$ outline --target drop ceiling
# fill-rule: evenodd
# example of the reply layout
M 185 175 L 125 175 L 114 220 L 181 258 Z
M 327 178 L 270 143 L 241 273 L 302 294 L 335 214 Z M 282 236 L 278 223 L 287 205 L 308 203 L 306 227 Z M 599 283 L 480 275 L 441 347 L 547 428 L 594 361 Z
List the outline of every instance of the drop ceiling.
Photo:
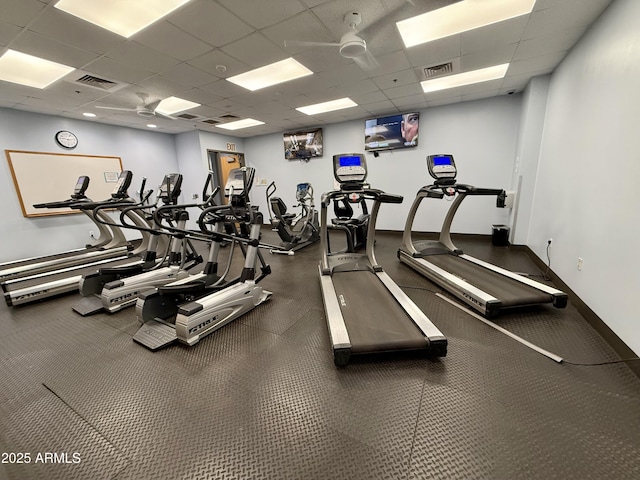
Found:
M 455 0 L 194 0 L 128 39 L 53 8 L 57 0 L 1 0 L 0 5 L 0 55 L 8 48 L 74 67 L 75 71 L 43 90 L 0 81 L 0 107 L 143 129 L 150 120 L 131 112 L 100 110 L 97 106 L 133 108 L 140 104 L 139 92 L 146 94 L 150 102 L 174 95 L 202 105 L 184 112 L 191 118 L 166 119 L 153 117 L 158 131 L 177 133 L 199 130 L 226 133 L 213 125 L 250 117 L 266 123 L 232 133 L 237 137 L 249 137 L 443 105 L 522 91 L 531 77 L 551 73 L 612 0 L 537 0 L 532 13 L 412 48 L 405 48 L 394 22 L 455 3 Z M 357 27 L 379 66 L 367 70 L 339 54 L 338 47 L 285 47 L 284 40 L 337 42 L 348 29 L 342 19 L 351 9 L 361 12 L 362 23 Z M 230 77 L 292 56 L 315 74 L 253 92 L 226 81 Z M 473 70 L 510 62 L 506 76 L 502 79 L 424 95 L 419 83 L 428 75 L 442 75 Z M 345 97 L 350 97 L 358 107 L 308 117 L 295 108 Z M 95 119 L 87 120 L 82 113 L 96 113 Z M 84 75 L 97 80 L 78 82 Z

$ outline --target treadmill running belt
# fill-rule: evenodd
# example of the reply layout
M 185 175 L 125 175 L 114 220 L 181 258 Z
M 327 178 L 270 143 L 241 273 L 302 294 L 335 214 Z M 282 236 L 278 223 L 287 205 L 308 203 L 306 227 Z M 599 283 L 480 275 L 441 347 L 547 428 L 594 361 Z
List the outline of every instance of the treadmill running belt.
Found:
M 543 292 L 468 261 L 450 254 L 424 256 L 425 260 L 464 280 L 498 299 L 502 302 L 502 307 L 507 307 L 519 305 L 528 305 L 551 302 L 551 294 Z
M 423 350 L 428 348 L 428 341 L 374 273 L 367 271 L 351 271 L 347 272 L 334 272 L 332 278 L 337 297 L 352 346 L 352 353 L 362 353 L 391 352 L 403 350 Z

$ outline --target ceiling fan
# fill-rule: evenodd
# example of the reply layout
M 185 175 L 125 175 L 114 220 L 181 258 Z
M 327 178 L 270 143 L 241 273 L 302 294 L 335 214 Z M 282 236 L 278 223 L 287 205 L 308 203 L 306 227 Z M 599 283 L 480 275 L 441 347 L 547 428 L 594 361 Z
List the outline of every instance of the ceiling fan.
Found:
M 339 54 L 346 58 L 351 59 L 362 68 L 367 70 L 375 68 L 380 64 L 368 49 L 366 41 L 358 35 L 357 26 L 361 23 L 362 19 L 360 12 L 356 11 L 351 11 L 344 15 L 344 23 L 348 26 L 349 30 L 342 36 L 339 42 L 319 42 L 309 41 L 287 40 L 284 43 L 285 47 L 304 46 L 335 46 L 339 47 Z
M 141 103 L 134 108 L 127 108 L 103 106 L 96 106 L 96 108 L 100 109 L 121 111 L 134 112 L 143 117 L 151 117 L 155 116 L 173 120 L 176 118 L 162 113 L 161 113 L 156 110 L 162 99 L 147 103 L 149 95 L 139 91 L 136 95 L 141 99 Z

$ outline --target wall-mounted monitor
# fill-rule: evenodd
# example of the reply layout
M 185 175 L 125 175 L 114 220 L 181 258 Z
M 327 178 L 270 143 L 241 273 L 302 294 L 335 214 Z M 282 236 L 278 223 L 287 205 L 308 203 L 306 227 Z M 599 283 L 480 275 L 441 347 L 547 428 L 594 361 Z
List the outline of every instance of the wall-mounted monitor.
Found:
M 413 112 L 409 113 L 401 114 L 387 116 L 365 120 L 365 151 L 373 151 L 390 150 L 394 149 L 414 147 L 418 145 L 419 121 L 419 112 Z
M 283 137 L 284 143 L 285 159 L 290 160 L 307 160 L 313 157 L 321 157 L 323 153 L 323 135 L 322 128 L 317 128 L 298 132 L 288 133 L 284 133 Z

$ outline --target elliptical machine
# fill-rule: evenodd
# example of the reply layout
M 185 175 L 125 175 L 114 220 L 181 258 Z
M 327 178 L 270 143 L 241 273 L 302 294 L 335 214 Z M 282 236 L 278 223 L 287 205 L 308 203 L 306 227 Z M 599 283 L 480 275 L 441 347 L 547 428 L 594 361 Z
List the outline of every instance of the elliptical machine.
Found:
M 104 310 L 113 313 L 125 308 L 135 305 L 138 295 L 146 290 L 163 285 L 188 276 L 188 271 L 203 261 L 190 240 L 182 235 L 172 235 L 164 229 L 158 219 L 159 211 L 166 222 L 174 223 L 179 229 L 184 229 L 189 218 L 189 212 L 176 203 L 181 191 L 182 174 L 166 174 L 156 199 L 163 204 L 165 208 L 158 208 L 154 214 L 154 222 L 157 228 L 146 228 L 127 222 L 126 217 L 131 210 L 145 210 L 149 207 L 145 205 L 127 207 L 120 213 L 120 221 L 125 227 L 148 232 L 154 237 L 165 235 L 171 235 L 170 249 L 166 263 L 163 259 L 158 260 L 155 266 L 144 272 L 122 278 L 105 283 L 100 294 L 100 298 Z M 150 249 L 149 255 L 154 255 L 154 251 Z
M 136 314 L 142 325 L 133 338 L 134 341 L 154 351 L 178 341 L 190 346 L 251 310 L 270 298 L 273 293 L 256 284 L 271 272 L 270 266 L 266 264 L 260 252 L 260 230 L 263 220 L 262 214 L 250 204 L 248 193 L 256 171 L 248 166 L 230 171 L 224 194 L 228 199 L 228 205 L 216 205 L 204 209 L 198 220 L 200 232 L 187 231 L 181 228 L 168 228 L 175 233 L 212 241 L 209 257 L 202 273 L 177 281 L 140 295 L 136 304 Z M 233 279 L 226 279 L 236 243 L 241 248 L 245 261 L 241 274 Z M 223 273 L 218 275 L 217 257 L 222 242 L 232 242 L 228 262 Z M 257 261 L 260 261 L 260 273 L 256 275 Z
M 282 242 L 277 248 L 271 249 L 272 253 L 285 253 L 289 254 L 317 242 L 320 238 L 319 229 L 318 212 L 314 209 L 313 188 L 310 183 L 299 183 L 296 188 L 296 200 L 301 210 L 299 214 L 287 213 L 287 206 L 281 198 L 272 196 L 276 190 L 276 185 L 274 181 L 266 188 L 266 195 L 272 229 L 277 232 Z

